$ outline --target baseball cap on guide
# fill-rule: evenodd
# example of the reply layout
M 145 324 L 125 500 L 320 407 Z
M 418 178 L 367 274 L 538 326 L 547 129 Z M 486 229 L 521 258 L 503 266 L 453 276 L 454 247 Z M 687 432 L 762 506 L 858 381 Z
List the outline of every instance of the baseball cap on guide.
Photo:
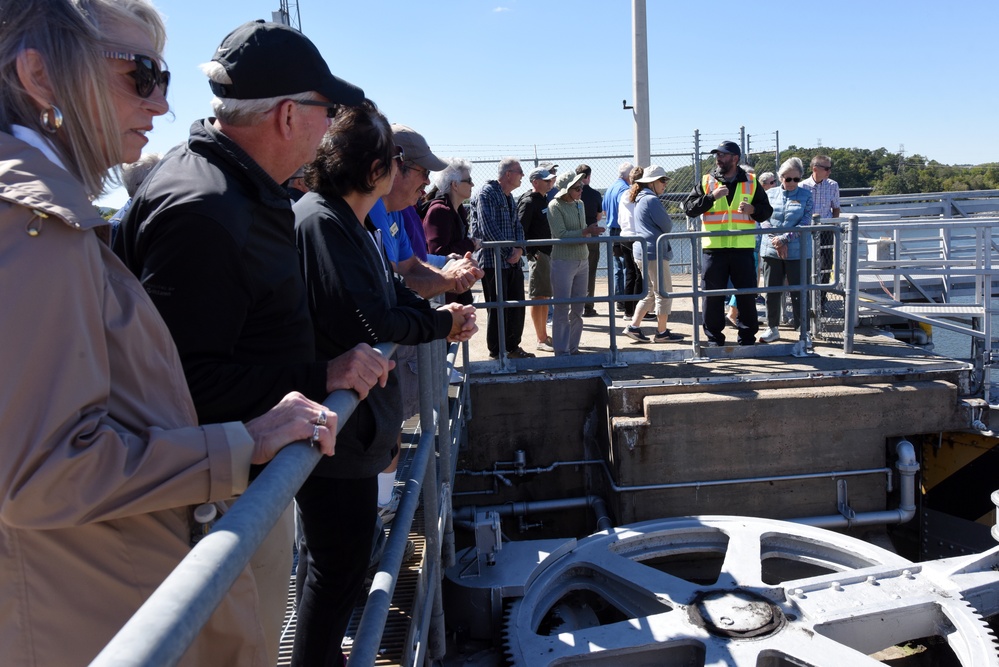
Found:
M 443 170 L 448 166 L 447 162 L 434 155 L 431 151 L 427 142 L 424 137 L 407 126 L 392 123 L 391 128 L 395 143 L 403 149 L 406 161 L 415 163 L 431 172 Z
M 529 172 L 529 181 L 533 181 L 537 179 L 547 180 L 554 179 L 556 176 L 550 172 L 547 168 L 538 167 Z
M 544 168 L 550 171 L 555 171 L 558 167 L 558 165 L 553 163 L 549 161 L 544 161 L 539 163 L 539 167 Z
M 226 84 L 210 81 L 212 91 L 217 97 L 244 100 L 270 98 L 316 91 L 333 103 L 357 106 L 364 100 L 364 90 L 333 75 L 315 45 L 302 33 L 288 26 L 257 20 L 241 25 L 226 36 L 211 59 L 221 64 L 233 83 Z M 295 67 L 287 67 L 288 63 L 295 63 Z
M 718 145 L 718 147 L 710 151 L 712 154 L 716 154 L 720 153 L 725 154 L 730 154 L 740 156 L 741 154 L 741 149 L 735 142 L 729 141 L 724 141 Z

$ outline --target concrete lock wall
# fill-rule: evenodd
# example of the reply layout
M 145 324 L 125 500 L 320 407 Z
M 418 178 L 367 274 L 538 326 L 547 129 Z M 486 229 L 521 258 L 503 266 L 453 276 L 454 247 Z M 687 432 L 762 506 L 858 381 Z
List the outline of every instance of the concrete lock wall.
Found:
M 959 428 L 964 421 L 957 405 L 957 387 L 945 381 L 782 388 L 644 396 L 644 415 L 611 418 L 610 462 L 617 486 L 704 481 L 885 467 L 887 438 Z M 782 518 L 836 514 L 836 481 L 832 478 L 618 493 L 613 504 L 618 521 L 626 523 L 660 517 L 699 514 L 735 514 Z M 850 506 L 857 511 L 886 509 L 886 476 L 847 477 Z

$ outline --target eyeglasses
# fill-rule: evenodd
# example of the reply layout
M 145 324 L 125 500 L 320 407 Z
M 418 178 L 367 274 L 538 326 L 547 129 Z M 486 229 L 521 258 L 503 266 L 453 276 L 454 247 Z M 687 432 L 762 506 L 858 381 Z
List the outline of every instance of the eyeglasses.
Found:
M 773 186 L 777 184 L 777 181 L 775 180 L 771 180 L 769 181 L 764 183 L 763 185 L 768 186 Z
M 824 170 L 829 171 L 831 170 L 831 165 L 828 165 L 816 164 L 815 167 L 820 168 Z
M 331 119 L 335 117 L 338 108 L 337 104 L 314 100 L 295 100 L 296 103 L 301 105 L 310 106 L 325 107 L 326 111 L 326 116 Z
M 462 179 L 458 182 L 465 183 L 470 185 L 474 185 L 473 180 L 470 178 L 465 178 L 467 179 Z
M 581 186 L 574 186 L 569 189 L 571 192 L 575 192 L 582 191 L 583 187 Z
M 421 175 L 423 179 L 428 179 L 429 177 L 430 170 L 413 163 L 414 164 L 409 165 L 405 165 L 405 169 L 416 171 Z M 404 156 L 402 160 L 405 160 Z M 401 147 L 399 150 L 402 151 Z
M 134 62 L 136 69 L 128 73 L 135 81 L 135 89 L 138 96 L 145 99 L 151 96 L 156 87 L 161 87 L 165 98 L 170 80 L 170 71 L 161 70 L 158 60 L 147 55 L 122 52 L 104 51 L 103 56 L 107 58 Z
M 801 181 L 802 179 L 799 177 L 784 177 L 783 180 L 785 182 L 794 182 L 796 183 Z

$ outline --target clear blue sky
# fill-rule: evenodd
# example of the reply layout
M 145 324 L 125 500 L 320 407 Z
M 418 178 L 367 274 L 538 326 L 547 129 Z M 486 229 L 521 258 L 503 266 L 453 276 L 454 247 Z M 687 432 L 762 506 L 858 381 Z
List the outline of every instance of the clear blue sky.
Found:
M 759 136 L 779 130 L 781 145 L 900 149 L 949 164 L 999 162 L 994 44 L 999 12 L 997 0 L 975 0 L 962 4 L 922 0 L 845 0 L 817 3 L 754 2 L 741 5 L 758 9 L 736 20 L 733 4 L 648 0 L 651 130 L 652 139 L 689 137 L 696 127 L 707 136 L 737 135 L 740 124 Z M 334 73 L 362 87 L 392 121 L 410 125 L 423 134 L 440 155 L 517 154 L 531 158 L 530 145 L 631 144 L 631 114 L 621 108 L 622 98 L 631 102 L 631 0 L 578 0 L 572 3 L 537 0 L 298 0 L 303 30 L 317 44 Z M 207 61 L 225 34 L 244 21 L 270 17 L 279 0 L 158 0 L 157 5 L 166 18 L 169 38 L 165 56 L 173 77 L 169 97 L 173 114 L 157 119 L 147 151 L 164 151 L 185 139 L 191 122 L 210 113 L 210 92 L 197 64 Z M 118 207 L 126 197 L 119 189 L 99 202 Z

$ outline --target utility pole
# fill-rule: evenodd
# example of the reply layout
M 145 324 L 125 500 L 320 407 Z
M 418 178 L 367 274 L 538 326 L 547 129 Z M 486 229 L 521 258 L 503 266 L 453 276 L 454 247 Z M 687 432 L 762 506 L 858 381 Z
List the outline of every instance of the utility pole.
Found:
M 634 159 L 636 165 L 648 166 L 650 162 L 650 125 L 647 38 L 647 17 L 645 0 L 632 0 L 633 46 L 633 79 Z
M 276 23 L 287 25 L 301 32 L 302 31 L 300 15 L 297 0 L 280 0 L 280 5 L 279 10 L 272 12 L 272 21 Z

